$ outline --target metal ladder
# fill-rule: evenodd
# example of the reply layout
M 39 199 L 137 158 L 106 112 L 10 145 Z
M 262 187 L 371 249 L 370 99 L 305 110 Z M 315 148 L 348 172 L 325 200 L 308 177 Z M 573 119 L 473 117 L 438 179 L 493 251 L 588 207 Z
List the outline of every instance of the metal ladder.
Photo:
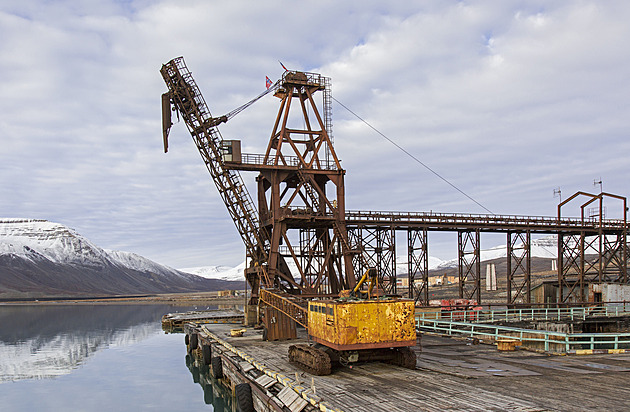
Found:
M 234 222 L 247 249 L 248 255 L 260 265 L 267 262 L 269 248 L 268 237 L 260 226 L 257 210 L 238 170 L 228 170 L 222 160 L 221 144 L 223 140 L 217 128 L 203 97 L 182 57 L 178 57 L 163 65 L 161 72 L 170 94 L 171 102 L 181 114 L 228 211 Z

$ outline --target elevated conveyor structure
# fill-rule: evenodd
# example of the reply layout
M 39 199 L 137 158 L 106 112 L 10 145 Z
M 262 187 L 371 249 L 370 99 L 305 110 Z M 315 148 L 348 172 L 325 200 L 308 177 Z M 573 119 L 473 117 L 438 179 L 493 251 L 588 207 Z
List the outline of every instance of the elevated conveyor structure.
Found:
M 370 244 L 378 256 L 371 259 L 380 262 L 392 262 L 385 255 L 395 253 L 395 233 L 406 232 L 408 240 L 407 257 L 409 263 L 408 276 L 408 291 L 399 291 L 426 305 L 429 299 L 428 280 L 428 232 L 456 232 L 458 236 L 459 297 L 482 302 L 480 253 L 481 249 L 480 233 L 502 233 L 506 235 L 507 263 L 507 304 L 531 303 L 531 234 L 552 235 L 558 236 L 558 280 L 559 290 L 558 303 L 572 303 L 585 302 L 587 282 L 630 283 L 627 267 L 628 253 L 628 224 L 626 219 L 605 219 L 601 216 L 573 218 L 562 217 L 560 213 L 555 217 L 503 215 L 462 214 L 423 212 L 346 211 L 346 225 L 351 239 L 358 244 Z M 583 205 L 589 205 L 594 199 L 601 201 L 605 197 L 612 197 L 624 202 L 622 210 L 626 210 L 626 200 L 622 197 L 605 193 L 596 195 L 577 192 L 591 199 Z
M 502 233 L 506 235 L 507 263 L 507 304 L 531 303 L 531 235 L 552 234 L 558 236 L 558 303 L 584 302 L 587 282 L 629 283 L 627 272 L 628 247 L 625 197 L 603 193 L 596 195 L 580 192 L 559 204 L 558 217 L 547 217 L 364 211 L 346 211 L 344 172 L 333 146 L 330 79 L 315 73 L 287 70 L 278 82 L 251 101 L 223 116 L 213 118 L 183 59 L 179 57 L 163 65 L 161 72 L 169 91 L 162 96 L 164 141 L 166 151 L 171 123 L 171 105 L 180 113 L 244 242 L 250 264 L 245 273 L 252 290 L 251 304 L 257 304 L 260 287 L 307 298 L 333 298 L 343 290 L 352 289 L 357 281 L 356 274 L 376 267 L 380 286 L 388 294 L 406 295 L 422 305 L 429 301 L 428 276 L 429 232 L 456 232 L 458 237 L 459 297 L 481 302 L 481 233 Z M 217 127 L 263 96 L 272 93 L 281 101 L 264 154 L 240 153 L 240 141 L 224 141 Z M 407 237 L 406 254 L 408 265 L 407 288 L 400 288 L 396 264 L 396 237 L 403 232 Z M 560 207 L 579 196 L 586 197 L 581 218 L 561 218 Z M 623 202 L 623 219 L 605 219 L 602 213 L 604 196 Z M 240 171 L 255 171 L 258 190 L 254 203 L 240 175 Z M 599 215 L 585 217 L 584 207 L 599 203 Z M 322 96 L 323 112 L 319 111 L 315 96 Z

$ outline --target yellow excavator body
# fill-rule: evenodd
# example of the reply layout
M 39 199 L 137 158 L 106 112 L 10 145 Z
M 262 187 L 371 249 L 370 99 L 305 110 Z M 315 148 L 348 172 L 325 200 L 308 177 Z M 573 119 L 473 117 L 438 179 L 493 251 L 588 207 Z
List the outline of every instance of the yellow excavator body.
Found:
M 312 339 L 321 344 L 339 351 L 413 346 L 416 342 L 415 316 L 414 300 L 389 298 L 391 299 L 330 300 L 310 301 L 308 315 L 308 332 Z

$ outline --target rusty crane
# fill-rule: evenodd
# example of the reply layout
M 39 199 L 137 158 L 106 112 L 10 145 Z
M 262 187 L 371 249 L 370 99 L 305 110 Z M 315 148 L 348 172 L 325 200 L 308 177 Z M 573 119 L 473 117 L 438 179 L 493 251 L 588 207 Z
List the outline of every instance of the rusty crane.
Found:
M 281 100 L 277 118 L 265 153 L 253 155 L 241 153 L 240 141 L 223 140 L 217 125 L 228 120 L 230 115 L 213 118 L 182 57 L 163 65 L 161 72 L 170 92 L 163 94 L 164 144 L 168 147 L 171 105 L 181 114 L 244 242 L 250 264 L 247 271 L 247 279 L 252 289 L 252 304 L 256 304 L 260 286 L 274 288 L 308 297 L 338 294 L 341 290 L 352 288 L 356 282 L 351 261 L 355 252 L 350 249 L 345 222 L 344 172 L 329 137 L 330 123 L 330 79 L 313 73 L 286 71 L 279 82 L 270 89 Z M 240 171 L 258 171 L 257 208 L 240 175 Z M 320 91 L 324 92 L 324 113 L 320 114 L 313 95 Z M 295 112 L 299 113 L 303 128 L 292 127 L 288 118 Z M 299 279 L 295 278 L 289 267 L 289 259 L 299 273 Z
M 312 372 L 322 374 L 330 373 L 330 361 L 352 362 L 365 359 L 387 360 L 406 367 L 415 367 L 415 354 L 407 348 L 415 344 L 413 300 L 390 299 L 351 299 L 348 292 L 344 301 L 335 300 L 344 290 L 358 296 L 361 284 L 357 285 L 354 266 L 367 267 L 361 252 L 351 248 L 346 227 L 344 171 L 333 147 L 331 136 L 331 106 L 330 79 L 314 73 L 287 70 L 278 82 L 247 105 L 270 92 L 280 99 L 278 113 L 264 154 L 242 154 L 240 141 L 223 139 L 217 127 L 244 107 L 219 117 L 212 116 L 190 72 L 181 57 L 164 64 L 160 71 L 169 91 L 162 96 L 164 150 L 168 150 L 168 136 L 171 125 L 171 106 L 181 115 L 244 242 L 249 263 L 244 275 L 252 290 L 248 306 L 249 313 L 258 304 L 264 307 L 263 320 L 271 340 L 295 337 L 295 322 L 310 328 L 309 333 L 322 347 L 318 348 L 305 345 L 291 346 L 289 358 Z M 257 171 L 257 206 L 253 201 L 240 175 L 241 171 Z M 357 333 L 357 323 L 365 323 L 365 316 L 371 319 L 373 331 Z M 315 98 L 320 91 L 323 96 L 323 114 L 319 111 Z M 377 269 L 370 268 L 371 284 L 378 283 Z M 339 322 L 347 324 L 348 333 L 340 333 Z M 307 305 L 307 299 L 318 298 L 319 304 Z
M 506 304 L 531 303 L 531 240 L 533 234 L 554 234 L 558 236 L 558 304 L 584 302 L 587 281 L 630 283 L 627 271 L 628 250 L 626 211 L 626 198 L 606 193 L 595 195 L 580 192 L 559 204 L 557 217 L 548 217 L 454 214 L 426 212 L 397 212 L 347 211 L 345 207 L 344 171 L 333 147 L 330 79 L 315 73 L 288 71 L 266 91 L 244 105 L 223 116 L 213 117 L 183 59 L 179 57 L 162 66 L 161 73 L 169 91 L 162 96 L 164 149 L 168 149 L 168 136 L 171 125 L 171 106 L 182 117 L 244 242 L 249 264 L 244 273 L 252 292 L 247 308 L 252 318 L 260 304 L 267 327 L 271 327 L 270 319 L 286 319 L 286 325 L 320 323 L 324 312 L 334 317 L 323 323 L 334 324 L 337 305 L 331 301 L 330 306 L 308 305 L 306 299 L 330 299 L 356 287 L 358 276 L 376 267 L 378 283 L 387 294 L 396 294 L 396 235 L 403 233 L 407 235 L 408 295 L 417 303 L 428 304 L 428 232 L 433 231 L 456 231 L 458 241 L 459 297 L 481 302 L 480 234 L 484 232 L 503 233 L 507 236 Z M 279 109 L 264 154 L 242 154 L 240 140 L 223 140 L 217 127 L 270 92 L 280 99 Z M 582 208 L 598 200 L 601 210 L 604 196 L 615 199 L 622 205 L 623 219 L 605 219 L 601 214 L 593 219 L 560 217 L 560 207 L 578 196 L 587 196 L 588 200 Z M 241 171 L 257 171 L 257 195 L 254 202 L 240 176 Z M 270 339 L 292 337 L 291 327 L 279 327 L 275 323 Z M 323 112 L 319 111 L 315 96 L 322 96 Z M 408 338 L 400 340 L 402 346 L 411 344 Z M 366 344 L 373 347 L 375 342 L 367 340 Z

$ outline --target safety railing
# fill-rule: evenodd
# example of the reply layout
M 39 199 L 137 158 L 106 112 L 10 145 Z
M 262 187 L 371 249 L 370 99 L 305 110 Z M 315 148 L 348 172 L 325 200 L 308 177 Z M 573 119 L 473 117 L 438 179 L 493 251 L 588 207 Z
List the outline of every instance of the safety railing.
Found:
M 241 163 L 246 165 L 265 166 L 276 166 L 276 161 L 273 155 L 265 159 L 265 155 L 261 154 L 255 154 L 243 153 L 241 156 Z M 278 158 L 278 165 L 281 166 L 294 167 L 299 168 L 301 165 L 300 158 L 296 156 L 284 155 L 283 153 L 282 158 Z M 337 170 L 336 164 L 334 161 L 330 161 L 319 159 L 319 164 L 313 161 L 312 169 L 332 170 Z
M 350 222 L 354 221 L 361 222 L 406 222 L 427 224 L 458 225 L 482 224 L 487 226 L 520 225 L 528 227 L 542 226 L 548 229 L 554 227 L 559 228 L 584 229 L 593 230 L 601 227 L 607 229 L 623 229 L 625 221 L 616 219 L 606 219 L 601 222 L 594 218 L 583 219 L 577 218 L 561 218 L 546 216 L 495 215 L 473 214 L 422 212 L 378 211 L 362 211 L 348 210 L 345 218 Z
M 308 310 L 306 306 L 306 301 L 297 298 L 276 290 L 273 291 L 261 288 L 259 297 L 261 301 L 270 306 L 283 313 L 296 322 L 308 329 Z
M 630 315 L 630 303 L 626 301 L 612 304 L 583 307 L 553 308 L 524 308 L 512 309 L 508 308 L 502 309 L 484 310 L 482 311 L 465 308 L 446 311 L 437 311 L 428 309 L 425 311 L 418 309 L 415 315 L 420 318 L 434 318 L 438 317 L 443 320 L 454 321 L 460 321 L 465 320 L 479 322 L 516 321 L 545 320 L 551 321 L 570 320 L 583 320 L 594 317 L 606 317 Z
M 568 333 L 555 331 L 531 329 L 489 324 L 452 321 L 441 319 L 427 319 L 416 316 L 416 328 L 421 331 L 449 335 L 461 335 L 484 340 L 496 341 L 500 339 L 511 339 L 520 341 L 522 346 L 534 349 L 541 349 L 548 352 L 567 353 L 573 350 L 577 351 L 587 349 L 593 350 L 604 349 L 630 349 L 630 333 Z

